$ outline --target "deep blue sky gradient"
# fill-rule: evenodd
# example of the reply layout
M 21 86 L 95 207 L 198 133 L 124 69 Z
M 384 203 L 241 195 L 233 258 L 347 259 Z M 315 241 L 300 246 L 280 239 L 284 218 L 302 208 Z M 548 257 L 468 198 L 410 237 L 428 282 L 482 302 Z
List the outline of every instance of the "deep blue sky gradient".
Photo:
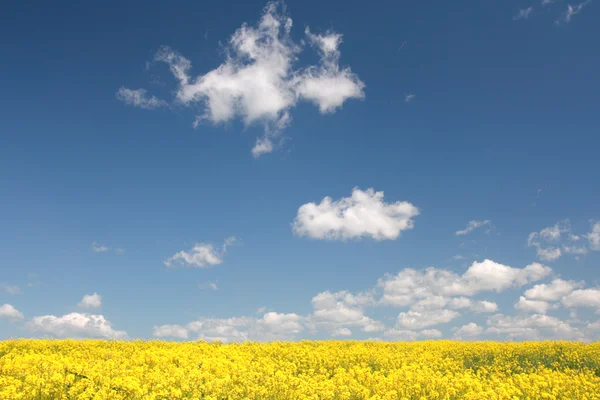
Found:
M 194 111 L 183 107 L 149 111 L 124 106 L 114 95 L 119 86 L 143 87 L 160 98 L 169 98 L 176 84 L 165 65 L 146 66 L 160 45 L 170 45 L 192 61 L 194 74 L 207 72 L 223 62 L 223 44 L 244 21 L 253 24 L 259 19 L 264 1 L 225 1 L 161 2 L 4 2 L 0 7 L 0 254 L 1 282 L 22 287 L 20 296 L 0 292 L 0 304 L 11 303 L 29 317 L 48 314 L 60 315 L 73 311 L 82 296 L 96 291 L 103 296 L 102 314 L 132 337 L 149 337 L 154 324 L 186 323 L 196 316 L 220 317 L 254 315 L 258 306 L 305 315 L 311 311 L 310 298 L 323 290 L 366 290 L 386 273 L 397 273 L 401 268 L 437 266 L 462 273 L 472 261 L 486 258 L 520 268 L 535 260 L 535 250 L 526 246 L 527 235 L 568 217 L 575 232 L 587 233 L 590 219 L 600 219 L 600 100 L 599 4 L 591 3 L 568 24 L 553 24 L 567 6 L 563 1 L 544 7 L 528 1 L 402 1 L 348 2 L 289 1 L 287 10 L 294 22 L 292 37 L 299 41 L 306 25 L 318 33 L 331 28 L 343 34 L 340 64 L 350 66 L 365 84 L 365 100 L 349 100 L 335 114 L 321 115 L 313 105 L 302 103 L 294 109 L 283 149 L 254 160 L 249 151 L 262 128 L 237 122 L 215 126 L 206 123 L 193 130 Z M 290 227 L 300 205 L 330 196 L 334 199 L 349 196 L 353 187 L 384 191 L 386 201 L 408 200 L 421 210 L 414 227 L 393 241 L 353 240 L 346 242 L 319 241 L 294 236 Z M 209 269 L 166 269 L 164 259 L 199 242 L 219 244 L 232 234 L 241 240 L 226 253 L 223 264 Z M 566 255 L 550 265 L 559 275 L 598 285 L 598 251 L 576 260 Z M 488 236 L 479 231 L 460 239 L 453 234 L 471 220 L 491 220 L 495 228 Z M 0 321 L 0 338 L 29 335 L 20 324 Z M 124 255 L 89 251 L 93 241 L 126 251 Z M 511 306 L 519 291 L 497 294 L 498 304 Z M 532 4 L 536 9 L 529 19 L 513 21 L 514 14 Z M 199 290 L 198 283 L 217 282 L 218 291 Z M 407 105 L 403 97 L 410 92 L 417 96 Z M 463 262 L 452 259 L 457 253 L 467 257 Z M 312 62 L 310 51 L 299 63 Z M 27 287 L 27 281 L 41 281 L 39 286 Z

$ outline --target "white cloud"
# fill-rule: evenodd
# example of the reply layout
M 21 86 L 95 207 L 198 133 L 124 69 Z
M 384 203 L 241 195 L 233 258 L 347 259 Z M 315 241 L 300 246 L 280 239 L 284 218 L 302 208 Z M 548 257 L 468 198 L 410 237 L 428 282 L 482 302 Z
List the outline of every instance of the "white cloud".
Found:
M 154 337 L 172 337 L 186 339 L 192 334 L 196 335 L 198 339 L 209 341 L 234 342 L 240 342 L 248 340 L 259 341 L 288 340 L 294 340 L 298 334 L 304 330 L 303 322 L 304 318 L 294 313 L 286 314 L 269 312 L 264 314 L 262 318 L 242 317 L 236 317 L 223 319 L 215 318 L 201 318 L 184 326 L 178 325 L 164 325 L 154 327 L 153 333 Z
M 513 18 L 513 20 L 528 19 L 531 14 L 533 11 L 533 7 L 528 7 L 530 8 L 521 9 Z
M 226 239 L 221 249 L 216 249 L 212 244 L 202 243 L 195 244 L 189 251 L 180 251 L 176 253 L 171 257 L 167 259 L 164 263 L 167 267 L 171 268 L 177 265 L 200 268 L 204 268 L 221 264 L 228 247 L 236 241 L 235 237 L 231 237 Z
M 339 48 L 342 41 L 342 35 L 330 31 L 324 35 L 312 34 L 307 26 L 305 33 L 309 42 L 318 49 L 321 57 L 321 65 L 317 67 L 313 66 L 306 69 L 292 79 L 292 87 L 297 97 L 313 102 L 319 109 L 321 113 L 331 113 L 341 106 L 347 99 L 356 98 L 361 100 L 364 96 L 363 89 L 365 85 L 349 68 L 340 69 L 339 64 L 340 53 Z
M 585 255 L 591 250 L 600 250 L 600 224 L 593 224 L 591 232 L 582 236 L 588 240 L 589 244 L 581 244 L 581 237 L 572 233 L 569 220 L 562 220 L 553 226 L 542 229 L 540 232 L 533 232 L 528 235 L 528 246 L 536 248 L 538 257 L 542 260 L 549 261 L 553 261 L 559 258 L 564 254 Z
M 549 303 L 545 301 L 541 300 L 530 300 L 523 296 L 520 296 L 519 300 L 514 306 L 517 310 L 525 312 L 530 312 L 540 314 L 545 314 L 550 307 Z
M 437 295 L 425 295 L 424 287 L 416 291 L 419 292 L 416 296 L 409 296 L 410 300 L 406 305 L 410 305 L 414 297 L 425 296 L 411 305 L 411 310 L 416 311 L 438 310 L 447 307 L 451 309 L 468 309 L 475 313 L 489 313 L 496 312 L 498 308 L 497 304 L 495 302 L 485 301 L 475 301 L 465 297 L 457 297 L 453 298 Z
M 495 302 L 485 301 L 477 301 L 473 303 L 472 310 L 476 313 L 493 313 L 498 311 L 498 306 Z
M 207 289 L 214 290 L 218 290 L 218 288 L 216 284 L 212 282 L 209 282 L 205 283 L 199 284 L 199 288 L 203 290 L 209 290 Z
M 342 68 L 339 64 L 342 35 L 334 32 L 314 34 L 306 27 L 305 34 L 308 43 L 320 53 L 320 63 L 301 69 L 294 69 L 293 65 L 302 49 L 290 39 L 292 20 L 279 11 L 277 2 L 271 2 L 266 7 L 263 15 L 256 27 L 244 24 L 233 34 L 228 43 L 225 62 L 205 74 L 191 77 L 191 62 L 168 47 L 161 48 L 155 56 L 155 61 L 166 62 L 179 83 L 176 96 L 178 102 L 187 106 L 202 105 L 205 111 L 197 118 L 196 125 L 199 121 L 207 120 L 215 124 L 227 122 L 239 117 L 247 125 L 260 122 L 265 128 L 264 137 L 258 140 L 251 153 L 256 157 L 272 151 L 275 141 L 290 121 L 289 111 L 302 99 L 317 105 L 321 113 L 330 113 L 341 107 L 347 99 L 364 99 L 364 83 L 348 68 Z
M 595 308 L 600 310 L 600 289 L 594 288 L 596 289 L 582 289 L 576 290 L 566 296 L 562 299 L 562 303 L 565 307 L 572 308 L 586 307 Z
M 4 283 L 0 283 L 0 292 L 2 292 L 13 295 L 19 294 L 23 294 L 20 288 L 16 285 L 12 285 Z
M 567 323 L 555 317 L 537 314 L 531 315 L 505 316 L 507 315 L 498 314 L 488 318 L 487 322 L 489 327 L 486 329 L 486 333 L 498 335 L 503 337 L 514 338 L 536 339 L 549 338 L 578 339 L 582 338 L 581 332 Z
M 419 331 L 404 329 L 393 328 L 391 329 L 387 329 L 384 333 L 384 337 L 394 340 L 412 341 L 416 340 L 420 338 L 425 339 L 434 339 L 442 337 L 442 332 L 436 329 L 430 329 Z
M 461 339 L 465 337 L 473 337 L 478 336 L 483 333 L 484 329 L 475 323 L 471 322 L 471 323 L 464 325 L 454 331 L 454 337 L 457 339 Z
M 599 251 L 600 251 L 600 222 L 597 222 L 592 225 L 592 229 L 590 233 L 588 233 L 585 237 L 589 242 L 589 246 L 592 250 Z
M 117 255 L 121 255 L 125 254 L 125 249 L 121 248 L 117 248 L 116 250 L 115 248 L 115 252 Z
M 428 329 L 420 332 L 419 335 L 423 337 L 432 339 L 435 338 L 441 338 L 442 336 L 442 332 L 436 329 Z
M 352 335 L 352 331 L 350 329 L 346 328 L 337 328 L 332 334 L 333 337 L 347 337 Z
M 185 327 L 178 325 L 163 325 L 161 326 L 155 326 L 153 329 L 153 336 L 161 338 L 166 337 L 170 337 L 182 339 L 188 339 L 188 331 Z
M 210 341 L 233 342 L 245 341 L 249 339 L 249 335 L 248 331 L 251 325 L 255 323 L 256 319 L 248 317 L 234 317 L 225 319 L 209 318 L 202 318 L 186 325 L 186 328 L 189 333 L 195 333 L 198 339 Z
M 400 312 L 397 318 L 396 325 L 396 329 L 406 329 L 411 330 L 420 329 L 440 324 L 447 323 L 461 315 L 457 312 L 452 310 L 443 309 L 445 310 L 426 311 L 420 312 L 416 311 Z
M 471 290 L 465 290 L 459 286 L 457 288 L 460 294 L 466 295 L 470 292 L 485 291 L 493 291 L 500 292 L 511 287 L 518 286 L 522 286 L 528 283 L 538 281 L 548 276 L 551 272 L 550 268 L 538 263 L 532 263 L 521 269 L 509 267 L 486 259 L 482 263 L 474 262 L 462 277 L 465 283 L 471 286 Z
M 159 99 L 154 96 L 148 96 L 145 89 L 140 89 L 134 90 L 122 87 L 116 93 L 116 98 L 128 105 L 148 110 L 168 106 L 167 102 Z
M 560 248 L 550 247 L 546 248 L 542 248 L 538 247 L 537 249 L 537 253 L 538 257 L 539 258 L 544 261 L 554 261 L 561 257 L 562 256 L 562 252 Z
M 544 6 L 552 3 L 556 1 L 554 0 L 542 0 L 541 3 Z
M 587 329 L 596 331 L 600 330 L 600 321 L 597 321 L 593 323 L 589 323 L 587 326 Z
M 351 197 L 344 198 L 334 201 L 329 197 L 325 197 L 320 204 L 308 203 L 301 206 L 292 225 L 294 233 L 299 236 L 306 236 L 317 239 L 339 240 L 369 237 L 375 240 L 396 240 L 402 231 L 413 228 L 413 218 L 419 215 L 419 210 L 409 202 L 384 203 L 384 192 L 376 192 L 371 188 L 364 191 L 354 187 Z
M 326 291 L 318 294 L 312 298 L 313 313 L 308 317 L 307 322 L 311 331 L 316 331 L 321 330 L 333 332 L 342 327 L 359 327 L 365 332 L 374 332 L 383 330 L 384 327 L 382 323 L 364 315 L 364 308 L 374 304 L 374 300 L 372 294 L 361 293 L 354 295 L 346 291 L 332 292 Z
M 452 257 L 452 259 L 458 261 L 466 259 L 467 258 L 461 255 L 456 255 Z
M 392 328 L 393 329 L 388 329 L 383 333 L 384 337 L 390 338 L 394 340 L 411 341 L 416 340 L 418 336 L 418 332 L 412 330 Z
M 83 299 L 79 302 L 77 306 L 81 308 L 98 308 L 101 306 L 101 302 L 102 298 L 101 297 L 98 293 L 95 292 L 91 295 L 84 295 Z
M 273 145 L 272 141 L 268 138 L 258 138 L 254 146 L 251 151 L 253 156 L 257 158 L 265 154 L 269 153 L 273 151 Z
M 95 252 L 108 252 L 109 250 L 109 248 L 107 246 L 98 244 L 98 243 L 94 241 L 91 246 L 92 251 Z
M 560 279 L 555 279 L 549 284 L 538 284 L 527 290 L 524 294 L 527 299 L 547 301 L 556 301 L 566 296 L 574 290 L 581 287 L 583 285 L 581 282 L 567 281 Z
M 528 283 L 538 281 L 546 277 L 551 273 L 551 269 L 538 263 L 531 264 L 522 269 L 506 266 L 487 259 L 482 262 L 474 262 L 463 275 L 459 275 L 449 270 L 430 268 L 424 270 L 404 269 L 394 276 L 387 275 L 378 281 L 378 286 L 383 288 L 383 295 L 380 301 L 383 304 L 404 307 L 431 296 L 453 297 L 458 296 L 472 296 L 481 292 L 492 291 L 499 292 L 514 287 L 520 287 Z M 472 304 L 459 299 L 451 299 L 450 302 L 461 302 L 466 303 L 465 307 L 470 307 Z M 485 309 L 493 306 L 491 304 L 483 307 Z
M 20 311 L 10 304 L 3 304 L 0 308 L 0 319 L 23 319 L 24 317 L 21 311 Z
M 588 249 L 586 247 L 580 246 L 574 246 L 564 245 L 562 249 L 563 249 L 564 253 L 572 254 L 577 255 L 585 255 L 588 253 Z
M 59 317 L 52 315 L 48 315 L 35 317 L 27 323 L 27 327 L 32 331 L 61 338 L 101 338 L 124 339 L 128 337 L 125 331 L 117 331 L 113 329 L 110 322 L 106 320 L 103 315 L 96 315 L 84 313 L 78 313 L 74 312 Z
M 574 244 L 580 240 L 580 237 L 571 233 L 571 226 L 568 219 L 565 219 L 552 226 L 543 229 L 539 232 L 531 232 L 527 240 L 527 245 L 536 249 L 538 258 L 545 261 L 554 261 L 558 259 L 564 254 L 569 254 L 582 255 L 587 254 L 588 248 L 582 245 Z
M 573 6 L 569 4 L 566 11 L 561 17 L 561 18 L 556 21 L 557 24 L 564 23 L 562 22 L 567 23 L 571 22 L 572 18 L 576 15 L 580 13 L 584 7 L 591 3 L 591 0 L 587 0 L 585 1 L 574 6 Z
M 488 228 L 485 233 L 489 233 L 491 225 L 491 220 L 487 220 L 481 221 L 472 220 L 468 222 L 467 226 L 464 230 L 460 230 L 455 233 L 456 235 L 461 236 L 467 235 L 476 229 L 487 226 Z
M 459 317 L 482 313 L 496 313 L 499 307 L 492 299 L 484 300 L 472 297 L 484 292 L 496 293 L 530 284 L 551 276 L 552 269 L 535 262 L 523 268 L 514 268 L 488 260 L 473 263 L 462 275 L 448 270 L 432 268 L 422 270 L 404 269 L 396 275 L 386 275 L 378 281 L 377 285 L 362 292 L 336 291 L 322 291 L 311 299 L 313 312 L 306 314 L 268 312 L 265 306 L 257 311 L 263 317 L 249 316 L 226 318 L 202 318 L 184 325 L 166 325 L 154 327 L 154 337 L 195 338 L 212 341 L 247 341 L 295 340 L 314 334 L 350 338 L 360 330 L 367 333 L 378 332 L 388 340 L 414 340 L 443 337 L 437 325 L 448 324 L 454 338 L 467 340 L 480 335 L 497 335 L 503 339 L 548 339 L 585 340 L 595 335 L 587 325 L 591 321 L 580 321 L 574 313 L 565 321 L 547 314 L 561 304 L 573 311 L 578 307 L 591 307 L 600 312 L 600 289 L 580 289 L 584 284 L 556 278 L 529 288 L 515 305 L 513 315 L 496 314 L 488 317 L 486 330 L 473 322 L 466 325 L 453 324 Z M 390 317 L 380 316 L 381 320 L 374 319 L 368 314 L 371 309 L 385 304 L 408 308 L 398 313 L 394 326 L 382 323 Z M 387 310 L 378 308 L 378 315 Z
M 304 318 L 294 313 L 290 313 L 286 314 L 273 312 L 267 312 L 256 323 L 255 329 L 250 331 L 251 337 L 261 340 L 293 340 L 296 336 L 302 332 L 304 328 L 302 324 Z
M 404 99 L 405 103 L 409 103 L 417 96 L 413 94 L 406 94 Z

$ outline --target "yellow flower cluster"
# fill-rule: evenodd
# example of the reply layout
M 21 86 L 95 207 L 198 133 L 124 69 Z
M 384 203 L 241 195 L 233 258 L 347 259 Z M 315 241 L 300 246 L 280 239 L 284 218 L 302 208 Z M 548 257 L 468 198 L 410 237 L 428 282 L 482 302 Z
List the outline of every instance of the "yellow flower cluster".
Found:
M 0 399 L 203 399 L 207 400 L 236 399 L 368 399 L 372 400 L 471 399 L 600 399 L 600 344 L 587 344 L 568 342 L 534 342 L 520 343 L 432 341 L 409 343 L 338 341 L 306 341 L 295 343 L 254 343 L 226 344 L 199 342 L 178 343 L 158 341 L 136 341 L 12 340 L 0 342 Z

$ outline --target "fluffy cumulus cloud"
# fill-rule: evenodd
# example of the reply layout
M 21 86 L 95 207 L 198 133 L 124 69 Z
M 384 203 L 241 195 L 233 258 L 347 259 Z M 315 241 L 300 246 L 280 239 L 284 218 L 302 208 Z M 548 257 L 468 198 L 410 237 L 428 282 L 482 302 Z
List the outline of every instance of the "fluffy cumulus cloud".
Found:
M 487 319 L 488 327 L 485 332 L 492 335 L 497 335 L 514 339 L 518 338 L 527 339 L 549 339 L 553 338 L 574 339 L 583 339 L 583 334 L 581 330 L 558 318 L 552 316 L 539 314 L 510 316 L 498 314 Z
M 396 327 L 398 329 L 406 329 L 411 330 L 420 329 L 441 324 L 447 323 L 460 316 L 461 314 L 453 310 L 442 310 L 426 311 L 422 312 L 414 311 L 402 312 L 397 316 Z
M 204 318 L 191 322 L 184 326 L 178 325 L 169 325 L 155 326 L 153 330 L 153 336 L 161 338 L 167 337 L 171 338 L 186 339 L 193 336 L 198 339 L 209 341 L 232 342 L 240 342 L 249 340 L 258 341 L 287 340 L 294 340 L 304 330 L 303 317 L 293 313 L 287 314 L 269 312 L 264 314 L 262 318 L 244 317 L 220 318 Z
M 590 251 L 596 251 L 600 250 L 600 223 L 592 223 L 591 232 L 581 236 L 572 233 L 572 229 L 569 220 L 563 220 L 552 226 L 543 229 L 539 232 L 533 232 L 529 234 L 527 243 L 529 247 L 535 248 L 538 256 L 541 260 L 550 261 L 554 261 L 566 254 L 571 254 L 577 257 L 586 254 Z
M 517 310 L 525 312 L 529 312 L 541 314 L 545 314 L 549 309 L 550 305 L 547 301 L 539 300 L 530 300 L 523 296 L 521 296 L 518 301 L 514 306 Z
M 247 317 L 233 317 L 224 319 L 212 318 L 203 318 L 187 324 L 186 329 L 197 338 L 208 341 L 235 342 L 249 340 L 249 328 L 257 321 L 253 318 Z
M 322 291 L 311 298 L 312 311 L 304 315 L 293 313 L 281 313 L 262 307 L 257 312 L 259 316 L 241 316 L 229 318 L 200 318 L 184 325 L 164 325 L 154 327 L 153 335 L 157 337 L 228 342 L 251 341 L 295 340 L 306 338 L 359 338 L 375 340 L 424 340 L 451 337 L 462 340 L 486 339 L 501 340 L 551 339 L 592 340 L 600 338 L 600 322 L 592 320 L 580 320 L 576 314 L 577 308 L 588 307 L 600 313 L 600 288 L 585 288 L 583 283 L 552 277 L 552 269 L 536 262 L 521 268 L 510 267 L 490 260 L 484 260 L 472 264 L 462 275 L 446 269 L 429 268 L 421 270 L 405 269 L 394 275 L 385 275 L 373 285 L 360 292 L 340 291 Z M 507 314 L 499 313 L 499 307 L 493 299 L 482 299 L 477 297 L 496 295 L 505 291 L 524 287 L 524 294 L 515 298 L 514 308 L 506 309 Z M 571 311 L 571 319 L 563 320 L 553 314 Z M 388 313 L 397 307 L 401 309 L 393 316 Z M 472 321 L 465 325 L 462 320 L 468 318 Z M 395 322 L 385 322 L 395 317 Z
M 89 295 L 84 295 L 84 296 L 80 302 L 78 303 L 78 307 L 83 308 L 99 308 L 101 305 L 102 298 L 101 297 L 98 293 L 94 292 L 93 294 Z
M 291 122 L 290 110 L 301 100 L 313 103 L 322 114 L 334 112 L 349 99 L 362 99 L 364 95 L 364 84 L 350 68 L 340 66 L 342 35 L 333 31 L 317 34 L 306 28 L 305 35 L 307 45 L 296 44 L 291 40 L 292 19 L 286 16 L 283 3 L 272 2 L 267 4 L 260 20 L 256 26 L 244 24 L 234 32 L 228 42 L 225 61 L 215 69 L 196 76 L 191 73 L 192 66 L 189 60 L 168 47 L 160 48 L 155 57 L 155 61 L 166 63 L 178 82 L 175 102 L 186 106 L 203 108 L 203 112 L 197 117 L 195 125 L 203 121 L 208 121 L 214 124 L 224 123 L 239 118 L 247 125 L 258 123 L 264 126 L 265 135 L 257 140 L 252 152 L 255 157 L 272 151 L 282 132 Z M 117 96 L 129 104 L 154 108 L 163 105 L 162 101 L 146 95 L 144 91 L 121 88 Z M 296 67 L 299 56 L 306 46 L 316 50 L 319 56 L 319 63 L 304 67 Z
M 379 280 L 378 285 L 383 289 L 382 304 L 403 307 L 416 304 L 418 306 L 422 301 L 430 299 L 435 301 L 442 307 L 449 303 L 454 309 L 477 306 L 483 310 L 495 311 L 496 307 L 493 302 L 474 304 L 468 299 L 463 299 L 459 297 L 472 296 L 482 292 L 500 292 L 512 287 L 520 287 L 528 283 L 538 281 L 546 277 L 551 273 L 551 269 L 535 262 L 523 268 L 513 268 L 487 259 L 481 262 L 474 262 L 462 276 L 448 270 L 432 268 L 423 270 L 405 269 L 401 271 L 396 275 L 389 275 Z
M 155 326 L 153 329 L 153 336 L 160 338 L 166 338 L 164 337 L 170 338 L 187 339 L 189 335 L 188 329 L 182 326 L 178 325 L 163 325 L 161 326 Z
M 335 332 L 341 328 L 354 327 L 358 327 L 364 332 L 376 332 L 381 331 L 385 328 L 382 323 L 365 315 L 364 311 L 366 307 L 374 305 L 374 299 L 372 293 L 366 293 L 352 294 L 346 291 L 341 291 L 333 293 L 329 291 L 325 291 L 314 296 L 312 300 L 313 312 L 306 320 L 310 330 L 314 332 L 318 331 Z
M 98 315 L 74 312 L 59 317 L 52 315 L 48 315 L 35 317 L 27 323 L 27 327 L 33 332 L 44 335 L 60 338 L 88 338 L 121 339 L 127 338 L 127 333 L 123 331 L 114 330 L 110 322 L 102 315 Z
M 595 308 L 600 311 L 600 288 L 591 288 L 589 289 L 579 289 L 572 292 L 566 296 L 562 299 L 562 303 L 565 307 L 572 308 L 587 307 L 591 308 Z
M 212 244 L 202 243 L 195 244 L 189 251 L 179 251 L 167 259 L 164 263 L 167 267 L 172 268 L 178 266 L 182 266 L 200 268 L 206 268 L 212 266 L 221 264 L 228 247 L 236 241 L 236 237 L 227 238 L 221 248 L 215 248 Z
M 293 231 L 297 236 L 305 236 L 316 239 L 339 240 L 352 239 L 367 237 L 377 240 L 392 240 L 397 239 L 402 231 L 412 229 L 414 225 L 413 218 L 419 215 L 419 209 L 410 203 L 399 201 L 392 203 L 385 203 L 383 191 L 376 192 L 371 188 L 364 191 L 354 188 L 351 196 L 337 200 L 326 197 L 318 204 L 312 202 L 302 205 L 298 210 L 297 215 L 292 225 Z
M 485 329 L 472 322 L 471 323 L 464 325 L 459 328 L 455 329 L 454 334 L 455 339 L 461 340 L 462 339 L 475 337 L 481 335 Z
M 350 329 L 346 328 L 337 328 L 332 334 L 333 337 L 347 337 L 352 335 L 352 331 Z
M 22 320 L 24 317 L 21 311 L 20 311 L 10 304 L 3 304 L 0 308 L 0 319 L 17 320 Z
M 476 220 L 473 220 L 469 221 L 465 229 L 457 231 L 454 233 L 458 236 L 463 236 L 468 234 L 477 229 L 482 228 L 486 228 L 486 233 L 489 233 L 491 229 L 491 221 L 489 220 L 478 221 Z
M 574 290 L 583 286 L 583 282 L 567 281 L 560 279 L 554 279 L 550 284 L 538 284 L 527 290 L 524 294 L 529 299 L 547 301 L 557 301 L 570 294 Z
M 429 329 L 418 331 L 404 329 L 392 328 L 393 329 L 388 329 L 384 332 L 383 336 L 387 339 L 395 341 L 412 341 L 422 339 L 428 340 L 429 339 L 436 339 L 442 337 L 442 332 L 438 330 L 434 329 Z
M 256 322 L 254 331 L 250 331 L 258 337 L 265 340 L 291 340 L 297 337 L 304 329 L 302 317 L 294 313 L 290 313 L 286 314 L 273 312 L 268 312 L 263 315 L 263 317 Z
M 149 96 L 145 89 L 140 89 L 134 90 L 122 87 L 116 93 L 117 100 L 118 99 L 125 103 L 125 104 L 148 110 L 168 106 L 167 102 L 159 99 L 154 96 Z

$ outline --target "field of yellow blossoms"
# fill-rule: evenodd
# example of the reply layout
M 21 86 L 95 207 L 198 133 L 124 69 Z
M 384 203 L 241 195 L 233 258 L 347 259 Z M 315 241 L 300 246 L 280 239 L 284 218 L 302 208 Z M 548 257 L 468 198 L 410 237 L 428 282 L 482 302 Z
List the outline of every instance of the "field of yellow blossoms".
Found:
M 226 344 L 199 342 L 180 343 L 156 341 L 36 340 L 12 340 L 0 342 L 0 399 L 341 399 L 600 399 L 600 345 L 568 342 L 480 343 L 437 341 L 406 343 L 324 341 L 306 341 L 295 343 L 256 343 Z

